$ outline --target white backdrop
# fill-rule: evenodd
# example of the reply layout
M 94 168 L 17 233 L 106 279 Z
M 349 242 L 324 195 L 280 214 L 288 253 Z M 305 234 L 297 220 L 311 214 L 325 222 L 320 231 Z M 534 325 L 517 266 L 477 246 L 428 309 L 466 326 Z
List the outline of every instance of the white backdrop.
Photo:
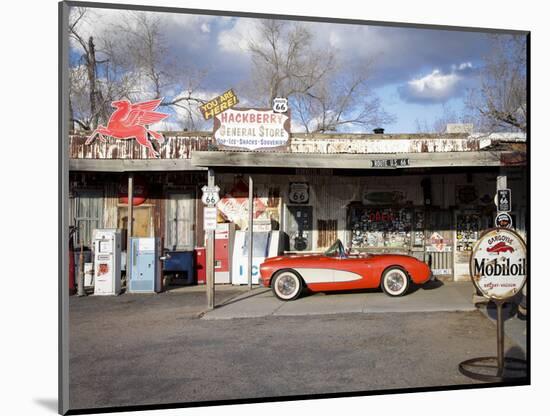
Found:
M 0 302 L 2 322 L 2 387 L 1 413 L 8 415 L 22 414 L 29 415 L 54 414 L 57 400 L 57 100 L 57 5 L 55 0 L 13 0 L 2 5 L 2 76 L 3 150 L 0 155 L 3 198 L 1 230 L 2 263 Z M 501 412 L 523 414 L 541 404 L 548 391 L 548 325 L 544 294 L 547 276 L 545 272 L 548 224 L 545 167 L 548 163 L 550 132 L 547 126 L 547 108 L 550 28 L 543 2 L 493 1 L 465 0 L 454 2 L 409 0 L 360 2 L 356 0 L 340 0 L 333 2 L 284 0 L 265 2 L 241 0 L 223 1 L 135 0 L 141 4 L 346 18 L 528 30 L 532 30 L 532 190 L 532 310 L 532 333 L 533 386 L 507 388 L 424 393 L 310 401 L 231 406 L 148 412 L 152 415 L 214 415 L 299 414 L 307 413 L 332 414 L 347 412 L 362 414 L 385 412 L 444 416 Z M 22 250 L 30 241 L 34 242 L 33 251 Z

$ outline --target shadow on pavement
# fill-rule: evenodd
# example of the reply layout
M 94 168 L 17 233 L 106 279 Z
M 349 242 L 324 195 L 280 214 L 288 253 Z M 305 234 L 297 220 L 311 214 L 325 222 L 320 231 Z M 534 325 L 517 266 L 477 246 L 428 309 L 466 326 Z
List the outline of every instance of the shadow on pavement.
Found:
M 520 381 L 527 378 L 527 372 L 528 368 L 526 362 L 514 361 L 504 366 L 503 377 L 508 378 L 513 378 L 516 380 Z M 523 350 L 519 346 L 514 346 L 507 350 L 504 355 L 508 359 L 526 360 L 526 356 Z
M 300 297 L 303 298 L 322 293 L 327 296 L 336 295 L 346 294 L 375 293 L 380 293 L 382 292 L 381 288 L 359 289 L 345 290 L 322 292 L 312 292 L 306 289 Z M 433 290 L 444 286 L 444 282 L 437 280 L 433 281 L 430 281 L 424 284 L 419 285 L 412 283 L 408 291 L 404 296 L 414 293 L 420 289 L 425 290 Z
M 518 309 L 516 303 L 509 302 L 504 304 L 502 309 L 503 313 L 503 317 L 505 321 L 509 320 L 515 317 L 517 314 Z M 496 321 L 497 317 L 497 308 L 495 303 L 489 302 L 486 307 L 487 314 L 489 318 Z
M 251 292 L 244 295 L 240 293 L 234 297 L 230 298 L 218 305 L 216 305 L 216 307 L 220 307 L 225 306 L 245 300 L 249 299 L 256 296 L 263 294 L 271 290 L 268 288 L 259 288 Z

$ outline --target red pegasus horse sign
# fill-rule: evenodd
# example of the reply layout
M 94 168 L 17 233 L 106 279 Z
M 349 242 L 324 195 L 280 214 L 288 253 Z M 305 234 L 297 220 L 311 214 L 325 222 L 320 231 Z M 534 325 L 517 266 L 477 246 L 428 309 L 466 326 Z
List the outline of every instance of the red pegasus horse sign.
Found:
M 159 157 L 159 153 L 154 148 L 149 138 L 149 135 L 160 144 L 164 143 L 164 138 L 162 134 L 152 130 L 146 129 L 148 125 L 158 122 L 168 117 L 168 114 L 153 111 L 160 105 L 162 98 L 158 99 L 132 104 L 127 100 L 121 100 L 112 102 L 112 107 L 116 108 L 109 119 L 107 126 L 99 125 L 88 138 L 85 144 L 89 144 L 98 136 L 100 140 L 105 141 L 104 135 L 118 139 L 125 140 L 135 138 L 138 143 L 148 149 L 150 154 L 154 157 Z

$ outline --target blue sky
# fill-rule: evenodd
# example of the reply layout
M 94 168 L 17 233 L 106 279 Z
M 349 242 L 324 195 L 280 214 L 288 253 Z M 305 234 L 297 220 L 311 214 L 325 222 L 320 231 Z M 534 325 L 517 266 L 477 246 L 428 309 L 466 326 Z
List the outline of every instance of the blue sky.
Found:
M 371 62 L 370 86 L 375 94 L 380 98 L 383 108 L 395 117 L 395 123 L 383 126 L 388 133 L 417 132 L 417 121 L 430 125 L 442 116 L 443 107 L 458 114 L 462 113 L 464 98 L 467 90 L 478 86 L 477 76 L 484 55 L 490 52 L 490 43 L 486 33 L 394 27 L 310 22 L 304 22 L 313 34 L 316 47 L 336 50 L 340 60 L 346 64 L 359 64 Z M 238 90 L 250 77 L 250 57 L 246 47 L 248 40 L 256 34 L 256 19 L 212 16 L 154 13 L 161 18 L 164 38 L 172 54 L 181 62 L 207 72 L 201 85 L 203 97 L 207 99 L 230 88 Z M 94 10 L 94 23 L 82 28 L 99 37 L 123 11 L 111 10 Z

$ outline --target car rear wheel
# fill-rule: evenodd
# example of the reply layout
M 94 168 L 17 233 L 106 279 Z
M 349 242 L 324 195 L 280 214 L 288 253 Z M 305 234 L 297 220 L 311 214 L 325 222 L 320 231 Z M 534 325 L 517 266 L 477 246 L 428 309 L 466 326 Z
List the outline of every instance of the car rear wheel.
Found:
M 392 297 L 396 297 L 404 295 L 407 291 L 409 287 L 410 283 L 409 279 L 407 275 L 404 270 L 399 267 L 391 267 L 384 272 L 382 276 L 381 287 L 385 294 Z
M 301 279 L 296 272 L 289 270 L 284 270 L 276 273 L 272 280 L 272 284 L 271 284 L 273 292 L 277 298 L 285 301 L 289 301 L 298 298 L 301 293 L 303 288 L 303 284 Z

